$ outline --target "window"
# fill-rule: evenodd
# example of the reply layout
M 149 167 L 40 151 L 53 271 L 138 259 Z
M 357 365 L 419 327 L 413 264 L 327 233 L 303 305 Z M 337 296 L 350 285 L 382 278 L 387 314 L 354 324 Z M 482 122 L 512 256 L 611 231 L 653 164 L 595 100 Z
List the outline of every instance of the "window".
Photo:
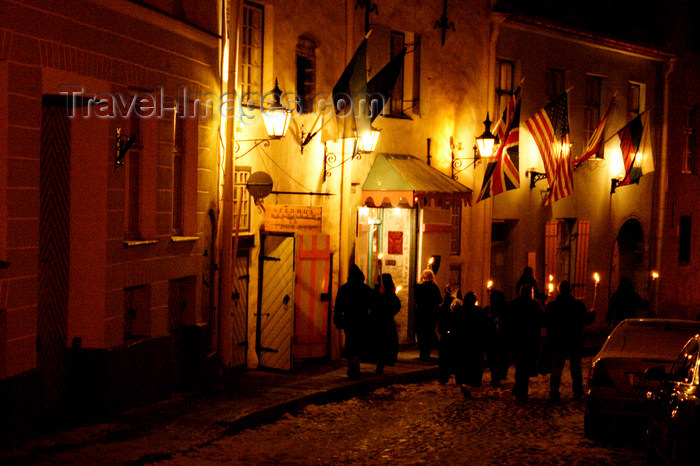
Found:
M 261 95 L 262 83 L 263 19 L 263 10 L 262 6 L 251 3 L 245 2 L 243 8 L 243 16 L 239 57 L 240 63 L 239 75 L 240 83 L 240 93 L 243 104 L 254 103 L 259 101 Z
M 682 173 L 695 173 L 700 167 L 696 166 L 695 154 L 696 150 L 696 128 L 697 106 L 690 107 L 686 107 L 685 110 L 684 136 L 685 146 L 683 158 Z
M 507 107 L 509 101 L 514 91 L 513 87 L 514 75 L 514 65 L 512 61 L 498 59 L 496 66 L 496 75 L 497 79 L 496 84 L 496 105 L 495 114 L 492 120 L 497 121 Z
M 670 372 L 673 381 L 689 384 L 693 383 L 695 372 L 696 363 L 698 356 L 698 344 L 693 340 L 678 357 L 674 363 Z
M 173 161 L 173 180 L 172 219 L 172 235 L 183 235 L 183 230 L 184 187 L 184 169 L 185 147 L 185 125 L 187 120 L 184 115 L 184 111 L 181 105 L 174 119 L 174 134 Z
M 404 82 L 404 71 L 403 67 L 391 92 L 390 103 L 390 114 L 399 116 L 403 115 Z M 404 47 L 405 41 L 405 35 L 401 32 L 391 31 L 390 52 L 390 57 L 393 58 L 400 53 Z
M 601 78 L 595 76 L 587 75 L 585 79 L 584 121 L 584 143 L 588 143 L 600 120 L 600 105 L 601 83 Z M 600 154 L 596 154 L 598 157 Z
M 564 71 L 559 69 L 547 68 L 545 78 L 545 94 L 547 103 L 551 102 L 565 90 L 564 85 Z
M 127 164 L 126 214 L 126 237 L 130 240 L 134 240 L 141 239 L 141 156 L 143 148 L 141 134 L 141 121 L 137 111 L 133 111 L 129 118 L 129 130 L 128 135 L 136 138 L 129 151 Z
M 125 296 L 124 303 L 124 341 L 132 340 L 149 336 L 150 330 L 150 313 L 151 289 L 149 285 L 126 288 L 124 291 Z
M 296 52 L 297 82 L 297 95 L 300 101 L 300 107 L 297 109 L 299 113 L 310 113 L 314 111 L 313 102 L 316 86 L 316 63 L 315 52 L 317 45 L 313 39 L 302 35 L 298 40 Z
M 420 80 L 421 74 L 420 70 L 421 54 L 421 37 L 417 34 L 414 39 L 413 64 L 413 112 L 418 115 L 420 114 Z
M 248 193 L 246 186 L 251 170 L 248 168 L 240 168 L 235 171 L 234 208 L 234 229 L 237 223 L 238 225 L 238 231 L 250 231 L 250 196 Z M 237 220 L 240 202 L 244 203 L 240 207 L 240 219 Z
M 451 247 L 450 251 L 451 255 L 459 255 L 461 252 L 461 228 L 462 208 L 461 204 L 456 204 L 458 205 L 451 206 L 451 221 L 452 225 L 451 238 Z
M 627 105 L 628 119 L 631 120 L 643 112 L 645 103 L 644 86 L 638 83 L 628 82 L 628 88 Z
M 679 244 L 679 263 L 686 264 L 690 263 L 691 257 L 691 216 L 681 216 L 680 221 Z
M 457 291 L 461 286 L 461 264 L 450 264 L 449 269 L 448 283 L 452 289 L 452 290 Z

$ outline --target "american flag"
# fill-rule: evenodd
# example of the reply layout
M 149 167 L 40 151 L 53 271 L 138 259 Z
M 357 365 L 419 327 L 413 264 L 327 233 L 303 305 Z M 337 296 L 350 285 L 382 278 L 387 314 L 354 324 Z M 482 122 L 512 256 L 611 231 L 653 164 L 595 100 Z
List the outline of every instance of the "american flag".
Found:
M 550 192 L 545 202 L 546 206 L 573 193 L 573 169 L 570 154 L 570 142 L 568 112 L 568 103 L 567 92 L 564 92 L 525 122 L 534 139 L 543 161 L 546 175 L 550 188 Z
M 598 124 L 590 138 L 582 155 L 573 161 L 576 166 L 599 152 L 603 143 L 603 136 L 608 117 L 611 111 L 615 97 L 613 97 L 608 105 L 603 117 Z
M 519 86 L 511 97 L 505 110 L 494 131 L 498 137 L 500 142 L 493 162 L 489 162 L 486 168 L 481 190 L 477 202 L 509 190 L 516 189 L 520 186 L 519 177 L 519 127 L 520 121 L 521 87 Z

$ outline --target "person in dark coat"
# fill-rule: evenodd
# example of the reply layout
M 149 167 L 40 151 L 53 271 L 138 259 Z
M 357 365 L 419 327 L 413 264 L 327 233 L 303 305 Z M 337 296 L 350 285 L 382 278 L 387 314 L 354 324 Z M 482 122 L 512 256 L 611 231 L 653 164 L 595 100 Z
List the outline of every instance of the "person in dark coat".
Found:
M 435 277 L 434 273 L 431 269 L 427 269 L 422 272 L 420 282 L 414 285 L 415 313 L 415 323 L 417 342 L 420 353 L 420 359 L 426 361 L 430 359 L 430 355 L 437 342 L 437 337 L 435 331 L 438 309 L 442 301 L 441 291 L 435 282 Z
M 574 298 L 571 294 L 571 284 L 565 280 L 560 283 L 558 288 L 559 294 L 554 301 L 548 303 L 545 309 L 545 321 L 547 329 L 547 333 L 545 346 L 550 356 L 551 365 L 550 386 L 550 400 L 556 402 L 560 400 L 559 390 L 563 368 L 567 359 L 569 360 L 573 389 L 574 398 L 579 400 L 583 395 L 581 360 L 583 349 L 583 327 L 594 322 L 595 311 L 588 312 L 584 303 Z
M 400 311 L 401 303 L 396 293 L 396 289 L 391 274 L 383 273 L 380 279 L 380 283 L 375 290 L 374 297 L 370 312 L 371 346 L 371 358 L 376 364 L 376 373 L 381 375 L 386 365 L 394 365 L 397 359 L 399 346 L 398 337 L 394 316 Z
M 487 317 L 483 310 L 476 304 L 477 300 L 474 292 L 467 292 L 462 303 L 457 300 L 453 301 L 453 321 L 456 356 L 455 361 L 455 381 L 461 388 L 465 398 L 472 398 L 470 389 L 481 388 L 484 365 L 484 359 L 487 328 Z
M 624 276 L 620 281 L 618 288 L 613 294 L 610 299 L 606 319 L 609 325 L 614 327 L 625 319 L 637 317 L 637 312 L 642 309 L 643 305 L 642 299 L 634 290 L 631 280 Z
M 361 357 L 365 350 L 369 320 L 369 313 L 373 298 L 372 289 L 365 282 L 365 276 L 358 266 L 353 264 L 350 269 L 347 283 L 338 288 L 335 306 L 334 323 L 337 328 L 343 330 L 345 334 L 345 356 L 348 360 L 348 378 L 359 378 Z
M 437 325 L 440 338 L 439 343 L 438 366 L 438 381 L 443 385 L 447 383 L 454 372 L 456 352 L 455 343 L 455 334 L 452 304 L 458 302 L 461 306 L 461 295 L 458 289 L 453 289 L 449 284 L 445 288 L 445 297 L 438 311 Z
M 515 383 L 513 389 L 513 394 L 518 401 L 526 401 L 528 396 L 528 386 L 530 377 L 538 375 L 537 367 L 541 334 L 545 314 L 533 298 L 534 292 L 531 284 L 523 284 L 520 288 L 520 295 L 509 304 L 507 311 L 503 318 L 504 331 L 515 367 Z
M 507 379 L 508 363 L 508 359 L 502 326 L 502 319 L 507 311 L 508 304 L 505 297 L 505 293 L 499 290 L 492 290 L 489 294 L 489 305 L 484 310 L 488 319 L 488 329 L 486 347 L 486 357 L 491 377 L 491 386 L 497 387 L 501 381 Z

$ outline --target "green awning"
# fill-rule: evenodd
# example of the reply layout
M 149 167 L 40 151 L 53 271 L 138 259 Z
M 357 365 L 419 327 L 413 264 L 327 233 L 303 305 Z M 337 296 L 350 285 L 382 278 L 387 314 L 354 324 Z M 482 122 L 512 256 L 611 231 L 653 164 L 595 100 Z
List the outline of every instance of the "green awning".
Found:
M 404 205 L 413 206 L 415 201 L 425 206 L 432 201 L 439 205 L 464 203 L 469 204 L 471 200 L 471 190 L 421 160 L 409 155 L 378 153 L 370 171 L 363 186 L 363 205 L 371 207 L 384 207 Z

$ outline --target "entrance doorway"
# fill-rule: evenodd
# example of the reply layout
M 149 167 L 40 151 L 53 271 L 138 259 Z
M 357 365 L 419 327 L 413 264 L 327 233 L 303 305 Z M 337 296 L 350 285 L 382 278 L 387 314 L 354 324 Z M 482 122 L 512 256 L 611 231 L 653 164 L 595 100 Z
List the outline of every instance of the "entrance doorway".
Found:
M 613 248 L 611 266 L 611 293 L 616 290 L 621 278 L 625 277 L 631 280 L 638 293 L 646 283 L 648 264 L 648 259 L 645 252 L 644 232 L 640 221 L 635 218 L 629 218 L 622 226 L 619 231 Z

